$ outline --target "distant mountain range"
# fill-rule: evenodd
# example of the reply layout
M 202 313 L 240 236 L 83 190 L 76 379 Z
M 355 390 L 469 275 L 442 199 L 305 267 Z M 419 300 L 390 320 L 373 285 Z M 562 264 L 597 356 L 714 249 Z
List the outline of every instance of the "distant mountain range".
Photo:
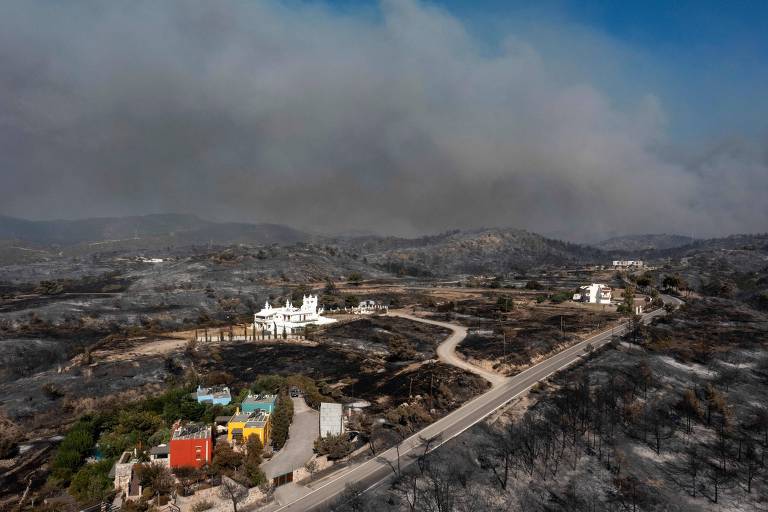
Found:
M 635 235 L 615 237 L 590 246 L 561 241 L 524 230 L 503 228 L 449 231 L 435 235 L 412 238 L 383 236 L 362 232 L 352 232 L 334 236 L 315 235 L 282 225 L 263 223 L 212 222 L 193 215 L 173 214 L 73 220 L 33 221 L 0 215 L 0 264 L 21 263 L 57 257 L 109 252 L 118 253 L 160 253 L 177 248 L 210 244 L 221 246 L 237 244 L 256 245 L 309 243 L 339 247 L 346 254 L 357 255 L 368 263 L 388 272 L 411 275 L 492 274 L 519 271 L 542 265 L 578 265 L 588 263 L 604 264 L 616 257 L 629 257 L 653 260 L 727 250 L 750 250 L 755 255 L 768 251 L 768 235 L 735 235 L 719 239 L 697 240 L 678 235 Z
M 310 239 L 310 235 L 286 226 L 264 223 L 257 224 L 207 221 L 193 215 L 175 214 L 157 214 L 153 215 L 72 220 L 33 221 L 4 216 L 0 216 L 0 240 L 15 240 L 44 245 L 70 246 L 79 244 L 99 242 L 115 242 L 152 239 L 158 242 L 166 242 L 170 245 L 181 245 L 200 244 L 212 242 L 218 244 L 241 243 L 267 244 L 272 243 L 293 243 Z

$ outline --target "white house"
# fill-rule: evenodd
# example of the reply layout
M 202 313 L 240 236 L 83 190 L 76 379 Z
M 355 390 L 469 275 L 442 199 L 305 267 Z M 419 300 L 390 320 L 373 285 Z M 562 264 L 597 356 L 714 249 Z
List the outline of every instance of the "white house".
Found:
M 593 283 L 592 284 L 579 287 L 579 293 L 573 295 L 573 300 L 576 301 L 600 304 L 610 304 L 612 295 L 612 289 L 608 286 L 603 284 Z
M 332 436 L 338 436 L 344 432 L 343 408 L 342 404 L 334 403 L 323 403 L 320 404 L 320 414 L 319 419 L 320 435 L 321 437 Z
M 645 263 L 641 260 L 613 260 L 612 264 L 614 268 L 643 268 Z
M 386 313 L 388 309 L 387 306 L 382 305 L 373 300 L 368 299 L 363 301 L 359 302 L 358 306 L 352 310 L 353 314 L 365 314 L 382 313 Z
M 148 263 L 162 263 L 165 261 L 161 258 L 153 258 L 139 257 L 138 260 L 139 262 Z
M 263 309 L 254 314 L 254 326 L 259 331 L 267 331 L 273 335 L 302 333 L 307 325 L 322 325 L 336 322 L 336 320 L 322 316 L 323 309 L 317 307 L 317 296 L 313 295 L 303 296 L 301 308 L 293 306 L 290 300 L 286 300 L 285 307 L 274 308 L 267 300 Z

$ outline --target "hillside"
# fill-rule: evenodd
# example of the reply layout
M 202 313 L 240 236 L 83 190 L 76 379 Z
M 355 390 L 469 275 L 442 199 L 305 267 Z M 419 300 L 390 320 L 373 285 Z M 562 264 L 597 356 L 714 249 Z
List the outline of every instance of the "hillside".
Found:
M 605 251 L 627 252 L 634 251 L 665 250 L 683 246 L 692 243 L 693 239 L 691 237 L 672 234 L 644 234 L 642 235 L 630 235 L 613 237 L 590 245 Z
M 598 249 L 547 238 L 524 230 L 508 229 L 485 229 L 470 231 L 452 231 L 439 235 L 414 239 L 401 239 L 391 238 L 377 239 L 369 238 L 357 241 L 359 251 L 371 263 L 390 272 L 413 275 L 437 275 L 495 273 L 522 271 L 542 265 L 565 265 L 604 261 L 608 256 Z
M 71 246 L 101 242 L 113 243 L 124 242 L 137 242 L 141 247 L 151 240 L 151 245 L 186 245 L 208 243 L 253 243 L 257 244 L 290 243 L 307 240 L 310 235 L 286 226 L 262 223 L 257 224 L 207 221 L 193 215 L 167 214 L 154 215 L 68 220 L 34 221 L 4 216 L 0 216 L 0 240 L 13 240 L 31 244 Z

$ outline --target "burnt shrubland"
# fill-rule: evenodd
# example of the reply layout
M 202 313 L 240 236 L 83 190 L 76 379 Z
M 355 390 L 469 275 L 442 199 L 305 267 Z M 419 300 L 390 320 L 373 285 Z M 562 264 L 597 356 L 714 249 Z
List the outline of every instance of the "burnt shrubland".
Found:
M 761 314 L 739 303 L 707 300 L 691 302 L 688 306 L 628 338 L 638 343 L 615 345 L 593 352 L 588 360 L 534 388 L 531 394 L 532 406 L 526 410 L 513 410 L 493 422 L 481 424 L 397 476 L 384 501 L 375 496 L 368 499 L 372 510 L 432 510 L 432 502 L 452 503 L 446 510 L 496 510 L 500 509 L 549 510 L 750 510 L 763 508 L 768 487 L 768 406 L 765 375 L 768 347 Z M 656 345 L 658 330 L 687 341 L 711 338 L 706 364 L 682 357 L 673 347 Z M 725 324 L 723 338 L 709 323 L 717 321 Z M 701 329 L 669 329 L 671 325 L 689 326 L 701 322 Z

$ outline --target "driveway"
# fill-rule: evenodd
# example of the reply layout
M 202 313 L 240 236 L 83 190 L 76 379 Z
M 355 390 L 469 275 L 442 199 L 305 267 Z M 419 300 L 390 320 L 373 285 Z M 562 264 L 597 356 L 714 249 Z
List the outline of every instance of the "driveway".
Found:
M 294 406 L 294 412 L 293 421 L 289 429 L 289 437 L 284 447 L 275 454 L 272 459 L 262 465 L 263 470 L 269 479 L 292 471 L 302 467 L 313 455 L 314 442 L 319 434 L 319 413 L 308 406 L 302 397 L 292 398 Z

